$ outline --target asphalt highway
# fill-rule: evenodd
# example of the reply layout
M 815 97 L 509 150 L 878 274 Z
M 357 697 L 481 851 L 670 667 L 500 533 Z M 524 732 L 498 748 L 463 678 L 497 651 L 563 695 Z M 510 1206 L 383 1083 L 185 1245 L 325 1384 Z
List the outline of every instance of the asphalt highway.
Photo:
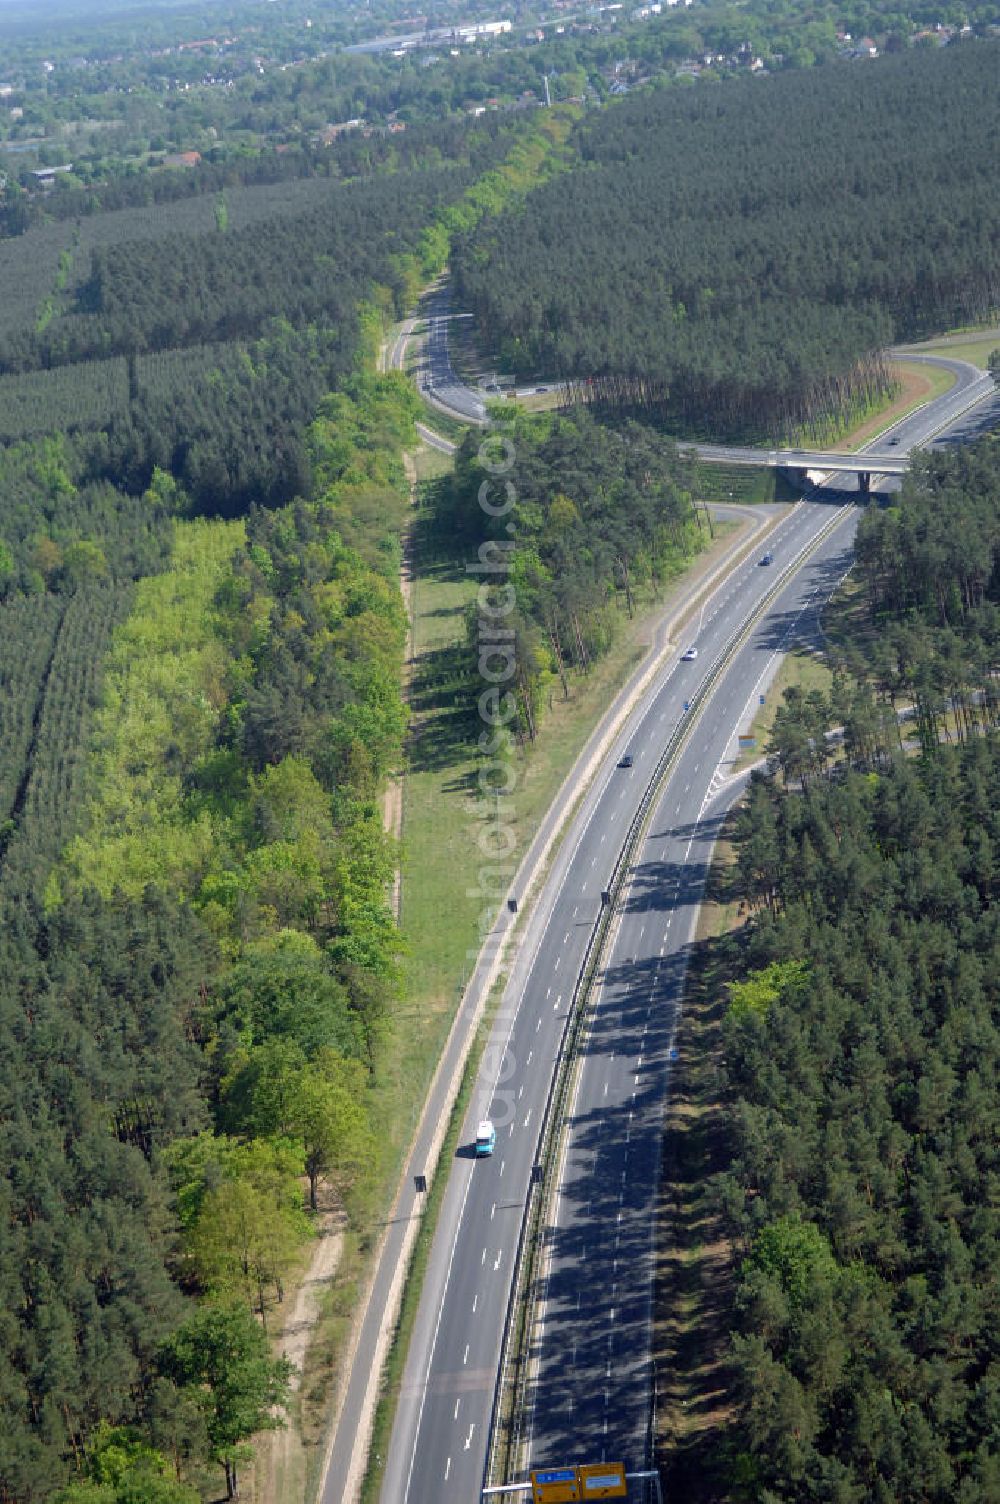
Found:
M 766 615 L 742 646 L 674 765 L 633 868 L 598 991 L 573 1099 L 554 1215 L 547 1232 L 547 1267 L 535 1348 L 538 1370 L 532 1393 L 526 1451 L 530 1466 L 620 1459 L 633 1471 L 648 1465 L 651 1406 L 650 1322 L 653 1273 L 655 1190 L 658 1180 L 663 1108 L 690 947 L 709 863 L 722 817 L 745 785 L 745 776 L 733 773 L 737 734 L 748 727 L 783 654 L 792 645 L 818 638 L 817 611 L 849 567 L 859 508 L 848 503 L 835 529 L 800 571 L 791 574 Z M 634 767 L 618 775 L 644 786 L 665 737 L 683 713 L 683 697 L 690 692 L 691 672 L 723 650 L 745 605 L 763 582 L 752 577 L 753 561 L 709 614 L 699 638 L 699 662 L 681 665 L 668 681 L 645 725 L 632 738 Z M 775 564 L 817 529 L 830 507 L 810 502 L 774 538 Z
M 428 332 L 423 342 L 421 359 L 417 369 L 418 388 L 433 402 L 460 419 L 481 423 L 485 421 L 486 413 L 484 402 L 473 390 L 460 382 L 451 365 L 448 344 L 448 330 L 452 317 L 448 290 L 446 286 L 430 295 L 427 308 Z
M 572 1099 L 554 1213 L 547 1229 L 546 1261 L 534 1343 L 535 1380 L 531 1389 L 524 1466 L 623 1459 L 633 1471 L 650 1465 L 653 1380 L 651 1349 L 655 1190 L 658 1185 L 663 1111 L 688 957 L 707 870 L 720 823 L 746 780 L 732 773 L 738 730 L 747 728 L 784 652 L 793 644 L 821 645 L 819 610 L 850 565 L 859 510 L 853 507 L 802 569 L 794 573 L 737 654 L 666 784 L 631 876 L 597 997 Z M 962 385 L 944 398 L 932 418 L 926 409 L 901 422 L 889 433 L 904 453 L 950 413 L 960 414 L 934 444 L 939 448 L 1000 422 L 1000 398 L 965 368 L 957 372 Z M 657 752 L 638 736 L 631 747 L 636 763 L 625 776 L 642 781 Z M 971 412 L 962 412 L 969 398 L 985 391 L 988 400 Z M 714 652 L 719 642 L 705 632 L 702 645 Z M 677 703 L 665 706 L 660 717 L 677 717 Z
M 752 559 L 724 581 L 689 628 L 697 660 L 670 663 L 640 702 L 614 754 L 581 804 L 524 936 L 465 1126 L 463 1151 L 452 1168 L 415 1326 L 381 1492 L 386 1504 L 468 1504 L 481 1490 L 503 1327 L 539 1127 L 574 984 L 621 841 L 660 750 L 703 677 L 766 592 L 778 582 L 778 595 L 720 679 L 665 786 L 628 889 L 581 1066 L 553 1226 L 525 1467 L 615 1457 L 639 1468 L 648 1456 L 651 1219 L 672 1040 L 691 932 L 718 823 L 741 783 L 727 778 L 737 734 L 746 729 L 784 650 L 816 631 L 816 613 L 849 566 L 858 511 L 847 482 L 795 507 L 769 537 L 770 568 Z M 964 408 L 982 386 L 979 372 L 963 367 L 959 386 L 894 429 L 903 453 Z M 491 1115 L 499 1131 L 495 1156 L 476 1162 L 470 1155 L 477 1120 Z M 837 525 L 800 570 L 794 564 L 833 518 Z M 630 770 L 615 765 L 626 749 L 635 759 Z M 980 420 L 972 414 L 960 421 L 963 432 Z

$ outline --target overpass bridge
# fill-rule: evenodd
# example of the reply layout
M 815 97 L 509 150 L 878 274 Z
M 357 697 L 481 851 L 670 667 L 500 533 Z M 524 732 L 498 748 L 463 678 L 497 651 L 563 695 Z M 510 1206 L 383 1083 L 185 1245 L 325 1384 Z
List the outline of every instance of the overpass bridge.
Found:
M 811 472 L 827 473 L 848 472 L 858 476 L 859 489 L 863 495 L 870 493 L 872 477 L 877 475 L 902 476 L 909 468 L 910 460 L 907 453 L 898 449 L 886 452 L 864 452 L 813 451 L 802 449 L 765 449 L 712 445 L 683 446 L 693 448 L 700 459 L 710 463 L 722 463 L 773 468 L 787 470 L 794 478 L 803 479 Z

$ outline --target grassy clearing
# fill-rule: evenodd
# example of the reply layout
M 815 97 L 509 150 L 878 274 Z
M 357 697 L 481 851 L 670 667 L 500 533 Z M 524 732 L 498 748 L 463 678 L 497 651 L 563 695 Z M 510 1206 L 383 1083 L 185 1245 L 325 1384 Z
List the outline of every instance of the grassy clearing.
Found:
M 421 421 L 443 437 L 458 445 L 475 425 L 463 422 L 438 408 L 421 394 L 423 413 Z
M 543 392 L 537 392 L 527 396 L 517 397 L 516 402 L 517 407 L 529 412 L 550 411 L 563 408 L 565 404 L 564 399 L 564 388 L 559 384 L 554 384 Z
M 923 354 L 938 353 L 947 357 L 967 361 L 985 370 L 990 354 L 1000 346 L 1000 328 L 992 327 L 982 332 L 971 330 L 948 334 L 907 348 Z
M 895 362 L 895 367 L 904 383 L 904 391 L 901 395 L 901 400 L 912 395 L 924 402 L 944 394 L 954 386 L 955 378 L 951 372 L 940 368 L 923 366 L 904 361 Z M 922 383 L 925 389 L 920 393 L 916 389 L 916 383 Z M 912 375 L 914 385 L 907 390 Z M 912 405 L 920 405 L 917 401 Z
M 413 453 L 414 470 L 418 483 L 439 479 L 452 471 L 452 458 L 447 454 L 426 444 Z
M 790 502 L 798 499 L 801 490 L 792 484 L 784 472 L 763 467 L 728 464 L 715 464 L 704 462 L 699 473 L 699 499 L 711 502 L 749 504 Z
M 783 658 L 771 686 L 767 692 L 764 706 L 760 707 L 747 733 L 755 738 L 756 746 L 740 754 L 733 771 L 742 770 L 762 756 L 766 750 L 777 711 L 781 704 L 785 691 L 796 686 L 806 693 L 815 689 L 828 694 L 832 684 L 832 673 L 825 660 L 807 649 L 794 649 Z
M 482 864 L 476 843 L 478 824 L 466 805 L 475 788 L 478 765 L 472 751 L 477 725 L 469 719 L 463 611 L 474 595 L 474 585 L 454 564 L 423 553 L 414 598 L 414 736 L 405 796 L 403 925 L 409 947 L 407 1005 L 424 1022 L 441 1014 L 444 1028 L 472 963 L 468 952 L 478 949 L 480 913 L 489 906 L 476 892 L 478 870 Z M 539 744 L 519 759 L 517 788 L 509 798 L 514 810 L 508 821 L 517 839 L 510 866 L 519 861 L 580 748 L 647 646 L 653 619 L 663 610 L 663 602 L 646 601 L 644 611 L 623 625 L 614 648 L 586 677 L 573 681 L 566 701 L 557 689 L 546 712 Z M 713 557 L 726 546 L 731 526 L 717 529 Z
M 734 1263 L 713 1196 L 711 1178 L 727 1167 L 721 1094 L 722 1028 L 726 999 L 724 987 L 737 952 L 719 936 L 731 935 L 743 923 L 733 886 L 732 814 L 716 847 L 688 973 L 684 1004 L 677 1036 L 678 1059 L 667 1105 L 660 1198 L 655 1295 L 655 1358 L 659 1399 L 655 1445 L 667 1496 L 698 1504 L 725 1504 L 727 1497 L 726 1433 L 732 1414 L 731 1378 L 728 1366 L 728 1337 Z
M 928 353 L 936 351 L 951 358 L 967 361 L 983 370 L 987 369 L 989 357 L 1000 344 L 1000 331 L 996 331 L 990 336 L 959 341 L 953 344 L 944 344 L 928 347 Z

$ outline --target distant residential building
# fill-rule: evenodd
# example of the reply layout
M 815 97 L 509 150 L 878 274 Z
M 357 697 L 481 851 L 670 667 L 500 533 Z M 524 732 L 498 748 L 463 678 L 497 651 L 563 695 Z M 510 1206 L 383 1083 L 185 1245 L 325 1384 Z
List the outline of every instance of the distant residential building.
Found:
M 200 164 L 202 159 L 200 152 L 193 150 L 167 154 L 163 159 L 162 166 L 172 168 L 193 168 Z
M 51 186 L 57 175 L 71 172 L 73 164 L 67 163 L 33 170 L 30 175 L 42 186 Z
M 366 123 L 363 118 L 357 117 L 338 123 L 328 124 L 319 132 L 318 141 L 324 146 L 329 146 L 342 136 L 351 132 L 363 129 Z
M 454 33 L 455 37 L 463 42 L 468 43 L 479 39 L 499 36 L 511 32 L 512 28 L 512 21 L 504 19 L 499 21 L 479 23 L 457 28 Z

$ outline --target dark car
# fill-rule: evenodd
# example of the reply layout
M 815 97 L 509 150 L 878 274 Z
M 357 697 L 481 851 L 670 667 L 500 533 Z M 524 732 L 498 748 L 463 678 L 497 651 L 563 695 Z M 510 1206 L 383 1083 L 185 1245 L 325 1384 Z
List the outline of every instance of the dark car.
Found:
M 632 767 L 634 762 L 633 754 L 629 753 L 625 753 L 620 759 L 618 763 L 619 768 L 627 769 Z
M 766 552 L 761 558 L 759 562 L 761 566 L 767 566 L 772 564 L 773 560 L 773 554 L 770 552 Z
M 889 438 L 887 442 L 889 446 L 895 446 L 900 443 L 900 439 L 897 435 Z

